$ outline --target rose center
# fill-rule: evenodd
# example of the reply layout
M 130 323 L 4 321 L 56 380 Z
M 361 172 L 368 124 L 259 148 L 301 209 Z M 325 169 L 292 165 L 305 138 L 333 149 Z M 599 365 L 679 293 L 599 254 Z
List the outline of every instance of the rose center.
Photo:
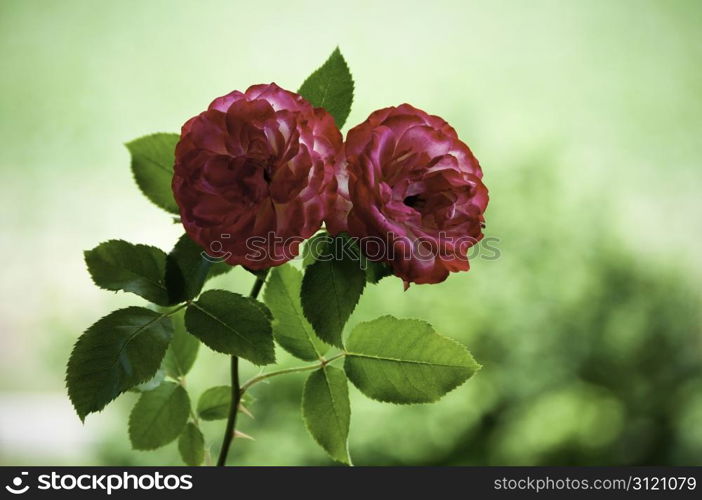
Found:
M 426 200 L 420 195 L 411 195 L 404 198 L 403 203 L 407 206 L 416 210 L 420 211 L 425 206 Z
M 266 182 L 266 183 L 270 184 L 272 179 L 272 166 L 271 164 L 267 164 L 263 166 L 263 177 Z
M 261 169 L 263 178 L 266 183 L 270 184 L 272 180 L 275 163 L 274 159 L 271 155 L 271 157 L 264 159 L 257 157 L 247 157 L 244 162 L 244 167 L 248 170 L 252 170 Z M 230 166 L 230 171 L 234 168 Z

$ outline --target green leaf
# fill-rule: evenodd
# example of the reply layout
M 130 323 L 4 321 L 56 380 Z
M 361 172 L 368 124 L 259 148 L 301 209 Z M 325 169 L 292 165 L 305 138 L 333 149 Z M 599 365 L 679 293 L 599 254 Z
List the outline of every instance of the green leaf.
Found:
M 333 117 L 338 128 L 342 128 L 349 114 L 353 99 L 354 83 L 347 64 L 338 47 L 337 47 L 325 63 L 307 78 L 297 92 L 314 106 L 326 109 Z
M 66 380 L 69 396 L 81 420 L 90 413 L 99 411 L 118 396 L 129 389 L 152 378 L 159 368 L 173 333 L 172 325 L 170 319 L 151 310 L 139 307 L 127 307 L 113 312 L 101 319 L 89 328 L 78 340 L 74 347 L 68 362 Z
M 347 446 L 351 412 L 349 400 L 347 380 L 343 371 L 328 365 L 313 372 L 308 378 L 304 386 L 302 407 L 304 420 L 309 431 L 315 439 L 333 459 L 346 464 L 351 464 Z
M 303 257 L 303 267 L 307 267 L 315 262 L 321 254 L 328 251 L 328 245 L 334 238 L 325 231 L 317 233 L 305 242 L 302 255 Z
M 121 290 L 134 293 L 158 305 L 169 305 L 169 299 L 164 280 L 164 275 L 166 264 L 166 254 L 158 248 L 140 244 L 134 244 L 121 240 L 110 240 L 99 245 L 95 248 L 84 252 L 85 261 L 94 283 L 101 288 L 114 291 Z
M 259 365 L 273 363 L 275 359 L 273 338 L 270 320 L 254 300 L 237 294 L 222 290 L 210 290 L 203 293 L 198 300 L 188 306 L 185 316 L 186 329 L 215 351 L 241 357 Z
M 347 241 L 351 252 L 353 253 L 354 257 L 358 259 L 360 267 L 364 269 L 366 280 L 369 283 L 376 284 L 385 277 L 393 274 L 392 269 L 387 263 L 372 261 L 365 257 L 358 244 L 357 240 L 352 238 L 346 233 L 342 233 L 338 236 L 346 241 Z
M 267 277 L 268 271 L 268 269 L 255 270 L 244 266 L 242 266 L 246 271 L 250 273 L 254 276 L 263 280 Z
M 205 448 L 204 436 L 198 427 L 193 422 L 188 422 L 180 435 L 178 442 L 178 448 L 182 459 L 185 464 L 189 466 L 199 466 L 204 462 Z
M 150 379 L 145 382 L 138 385 L 129 390 L 139 392 L 145 392 L 156 389 L 165 379 L 165 371 L 161 368 L 159 368 L 154 376 Z
M 376 284 L 384 278 L 393 274 L 390 266 L 385 263 L 366 260 L 367 264 L 365 268 L 366 281 L 373 284 Z
M 232 270 L 234 266 L 231 265 L 224 261 L 220 261 L 216 260 L 218 261 L 213 261 L 206 279 L 206 281 L 210 279 L 227 273 Z
M 193 241 L 187 234 L 183 234 L 167 257 L 166 261 L 165 282 L 168 293 L 170 304 L 176 304 L 196 297 L 202 289 L 207 279 L 227 272 L 233 268 L 225 262 L 217 262 L 213 259 L 206 256 L 202 248 Z
M 231 402 L 231 386 L 217 386 L 210 388 L 203 392 L 198 401 L 197 408 L 197 413 L 200 418 L 207 421 L 225 419 L 227 418 Z
M 376 284 L 385 277 L 392 275 L 392 269 L 387 263 L 368 260 L 361 252 L 356 242 L 349 237 L 346 233 L 342 233 L 338 236 L 350 241 L 349 247 L 358 259 L 360 267 L 364 270 L 366 277 L 368 283 Z M 306 268 L 317 260 L 328 251 L 327 245 L 333 239 L 325 230 L 316 234 L 305 242 L 302 253 L 303 261 L 303 267 Z
M 220 420 L 227 418 L 231 402 L 231 386 L 216 386 L 208 389 L 200 396 L 197 406 L 197 413 L 199 417 L 206 421 Z M 253 400 L 249 393 L 245 393 L 241 398 L 240 405 L 247 405 L 252 404 Z
M 274 315 L 273 330 L 275 339 L 282 347 L 295 356 L 303 360 L 312 361 L 316 360 L 327 351 L 327 347 L 318 339 L 309 323 L 303 315 L 300 299 L 302 273 L 287 263 L 272 270 L 268 279 L 264 293 L 264 301 Z
M 131 167 L 136 182 L 146 197 L 156 205 L 171 213 L 179 214 L 179 209 L 175 201 L 171 187 L 175 157 L 175 148 L 180 136 L 174 133 L 156 133 L 133 140 L 125 145 L 131 153 Z
M 196 359 L 201 341 L 186 331 L 184 321 L 184 311 L 180 310 L 171 316 L 174 327 L 174 333 L 163 362 L 166 373 L 173 378 L 178 378 L 186 375 L 192 367 Z
M 464 346 L 452 339 L 437 334 L 430 324 L 420 320 L 398 319 L 391 316 L 383 316 L 372 321 L 360 324 L 350 334 L 347 344 L 347 354 L 344 367 L 348 377 L 359 390 L 369 397 L 380 401 L 405 404 L 434 402 L 448 392 L 462 384 L 481 367 Z
M 327 343 L 341 348 L 343 327 L 354 309 L 363 291 L 366 282 L 365 273 L 360 267 L 357 259 L 352 258 L 351 251 L 347 241 L 341 237 L 337 237 L 327 244 L 327 248 L 323 253 L 323 257 L 307 267 L 302 283 L 301 292 L 301 302 L 305 316 L 313 327 L 316 334 Z
M 142 394 L 132 411 L 129 418 L 129 435 L 133 448 L 139 450 L 152 450 L 168 444 L 179 436 L 187 422 L 190 411 L 190 403 L 187 392 L 181 385 L 171 382 L 165 382 L 156 389 Z
M 271 311 L 267 306 L 267 305 L 255 299 L 250 299 L 251 303 L 256 306 L 267 319 L 272 322 L 274 318 L 272 313 Z

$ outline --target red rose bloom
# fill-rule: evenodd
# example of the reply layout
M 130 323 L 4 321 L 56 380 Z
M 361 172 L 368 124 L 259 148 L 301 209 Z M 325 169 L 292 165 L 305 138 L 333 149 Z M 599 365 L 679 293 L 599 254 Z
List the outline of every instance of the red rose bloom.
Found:
M 357 238 L 364 254 L 371 260 L 387 262 L 406 283 L 437 283 L 446 279 L 450 272 L 469 270 L 467 250 L 482 238 L 483 214 L 488 204 L 488 191 L 481 181 L 482 172 L 478 162 L 466 144 L 460 141 L 454 129 L 442 119 L 406 104 L 382 109 L 371 114 L 367 120 L 349 131 L 345 145 L 345 155 L 337 167 L 338 196 L 333 202 L 334 208 L 327 220 L 328 229 L 334 234 L 344 231 Z
M 299 95 L 285 90 L 273 84 L 252 86 L 244 93 L 236 91 L 214 100 L 208 109 L 184 123 L 176 150 L 172 187 L 187 234 L 208 252 L 223 258 L 231 265 L 241 264 L 252 269 L 262 269 L 282 264 L 298 255 L 300 242 L 317 232 L 327 214 L 334 171 L 334 159 L 341 148 L 342 138 L 331 115 L 321 108 L 314 108 Z

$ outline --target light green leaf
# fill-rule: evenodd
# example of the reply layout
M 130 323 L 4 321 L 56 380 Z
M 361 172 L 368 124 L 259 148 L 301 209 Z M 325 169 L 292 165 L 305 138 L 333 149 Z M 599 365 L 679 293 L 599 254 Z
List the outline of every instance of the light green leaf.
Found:
M 383 316 L 372 321 L 360 324 L 354 328 L 347 342 L 347 354 L 344 367 L 348 377 L 359 390 L 369 397 L 380 401 L 405 404 L 434 402 L 448 392 L 462 384 L 476 372 L 480 366 L 464 346 L 452 339 L 437 334 L 430 324 L 420 320 L 398 319 L 391 316 Z
M 228 415 L 231 403 L 231 386 L 217 386 L 210 388 L 203 392 L 198 401 L 197 408 L 197 413 L 199 417 L 206 421 L 226 419 Z
M 169 305 L 169 299 L 164 279 L 166 263 L 166 254 L 158 248 L 140 244 L 134 244 L 121 240 L 110 240 L 99 245 L 95 248 L 84 252 L 85 261 L 94 283 L 101 288 L 114 291 L 121 290 L 134 293 L 158 305 Z
M 183 234 L 167 257 L 166 261 L 165 282 L 171 304 L 176 304 L 196 297 L 200 292 L 204 284 L 209 278 L 228 272 L 233 267 L 225 262 L 217 262 L 205 255 L 203 249 L 193 241 L 187 234 Z
M 199 338 L 202 342 L 215 351 L 241 357 L 259 365 L 273 363 L 275 359 L 273 338 L 270 320 L 255 300 L 223 290 L 210 290 L 203 293 L 198 300 L 187 307 L 185 321 L 187 331 Z
M 354 83 L 347 64 L 338 47 L 337 47 L 325 63 L 307 78 L 297 92 L 314 106 L 326 109 L 333 117 L 338 128 L 342 128 L 349 114 L 353 99 Z
M 189 466 L 199 466 L 204 462 L 205 448 L 204 436 L 198 427 L 193 422 L 188 422 L 181 434 L 178 441 L 178 446 L 179 452 L 184 463 Z
M 165 371 L 161 368 L 159 368 L 154 376 L 150 379 L 134 387 L 129 391 L 140 392 L 144 392 L 152 390 L 159 386 L 163 382 L 165 378 Z
M 231 386 L 216 386 L 208 389 L 200 396 L 197 406 L 197 413 L 199 417 L 206 421 L 227 419 L 231 403 Z M 253 400 L 249 393 L 245 393 L 241 398 L 239 411 L 241 411 L 241 406 L 251 404 Z
M 365 272 L 360 268 L 358 258 L 354 259 L 350 253 L 350 248 L 343 237 L 337 237 L 327 244 L 327 250 L 322 253 L 323 257 L 307 267 L 302 283 L 301 292 L 301 302 L 305 316 L 313 327 L 316 334 L 326 343 L 342 348 L 342 335 L 344 325 L 353 311 L 363 291 L 366 281 Z
M 164 367 L 167 374 L 175 379 L 186 375 L 192 367 L 196 359 L 201 341 L 186 331 L 184 321 L 184 311 L 180 310 L 171 316 L 174 328 L 174 332 L 172 340 L 169 346 L 164 359 Z
M 175 159 L 175 148 L 179 138 L 179 134 L 169 133 L 156 133 L 133 140 L 125 145 L 131 153 L 131 167 L 136 182 L 141 190 L 153 203 L 167 211 L 179 215 L 179 210 L 174 198 L 171 186 Z
M 303 400 L 302 405 L 303 415 L 307 428 L 314 438 L 334 460 L 347 464 L 351 464 L 348 449 L 348 437 L 351 413 L 349 400 L 347 380 L 343 371 L 328 365 L 315 371 L 308 377 L 303 390 Z
M 133 448 L 139 450 L 152 450 L 168 444 L 179 436 L 187 422 L 190 411 L 190 404 L 188 395 L 184 388 L 178 384 L 171 382 L 164 382 L 156 389 L 142 394 L 132 411 L 129 418 L 129 435 Z
M 242 266 L 245 270 L 254 276 L 263 280 L 267 277 L 268 271 L 268 269 L 264 269 L 258 270 L 252 269 L 245 266 Z
M 274 315 L 273 330 L 275 339 L 282 347 L 295 356 L 303 360 L 312 361 L 316 360 L 327 351 L 327 347 L 315 335 L 312 327 L 304 316 L 300 300 L 302 274 L 288 263 L 271 270 L 264 293 L 264 301 Z
M 74 347 L 68 362 L 66 380 L 69 396 L 79 416 L 82 420 L 90 413 L 99 411 L 118 396 L 133 387 L 152 378 L 159 368 L 173 333 L 171 320 L 163 315 L 141 307 L 127 307 L 113 312 L 101 319 L 89 328 L 78 340 Z

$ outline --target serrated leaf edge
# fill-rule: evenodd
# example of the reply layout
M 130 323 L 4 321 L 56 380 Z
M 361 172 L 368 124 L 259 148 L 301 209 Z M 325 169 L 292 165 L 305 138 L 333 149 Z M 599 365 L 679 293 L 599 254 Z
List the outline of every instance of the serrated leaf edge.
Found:
M 202 293 L 197 300 L 190 302 L 185 312 L 192 307 L 202 312 L 215 320 L 233 332 L 239 337 L 245 340 L 249 344 L 253 346 L 250 340 L 241 335 L 242 334 L 225 323 L 205 309 L 197 304 L 205 295 L 211 292 L 224 292 L 231 294 L 248 301 L 255 301 L 250 297 L 246 297 L 240 294 L 226 290 L 220 289 L 211 289 Z M 271 361 L 259 363 L 260 362 L 255 362 L 247 358 L 243 358 L 255 365 L 259 366 L 263 366 L 276 363 L 275 350 L 274 345 L 271 353 Z M 229 353 L 216 349 L 208 345 L 206 342 L 196 335 L 191 333 L 193 335 L 209 348 L 216 352 L 231 355 Z M 265 313 L 258 307 L 254 304 L 251 304 L 255 307 L 265 316 Z M 186 323 L 186 330 L 189 330 Z M 272 326 L 271 329 L 271 337 L 272 333 Z
M 337 46 L 327 59 L 306 78 L 300 86 L 297 93 L 300 93 L 307 82 L 312 78 L 321 70 L 333 59 L 335 55 L 338 55 L 342 62 L 351 80 L 351 100 L 349 104 L 349 110 L 341 123 L 336 123 L 336 119 L 334 119 L 336 125 L 339 130 L 342 129 L 346 122 L 353 106 L 355 95 L 355 82 L 351 71 L 345 58 L 341 52 L 339 46 Z M 325 95 L 321 103 L 318 107 L 325 109 L 324 102 L 328 88 L 325 91 Z
M 153 447 L 136 447 L 133 442 L 132 437 L 133 421 L 132 416 L 135 409 L 143 397 L 148 395 L 153 391 L 149 391 L 149 393 L 144 393 L 142 394 L 130 413 L 128 421 L 128 435 L 133 448 L 133 449 L 143 451 L 148 451 L 157 449 L 167 445 L 178 439 L 188 423 L 187 418 L 182 428 L 174 438 L 160 445 Z M 168 398 L 173 397 L 176 391 L 181 390 L 185 393 L 188 404 L 189 413 L 192 407 L 189 395 L 183 386 L 175 382 L 165 382 L 165 384 L 171 384 L 175 386 L 174 390 Z M 162 410 L 163 412 L 163 406 L 159 411 L 159 415 Z
M 328 261 L 316 261 L 308 266 L 302 281 L 301 292 L 301 303 L 303 314 L 312 327 L 314 332 L 318 339 L 325 343 L 344 350 L 343 333 L 349 318 L 351 317 L 356 308 L 365 289 L 366 285 L 365 274 L 364 275 L 364 282 L 354 303 L 339 333 L 338 343 L 331 342 L 327 339 L 322 338 L 317 331 L 305 310 L 304 304 L 302 304 L 302 297 L 305 295 L 303 290 L 305 282 L 305 278 L 307 275 L 307 270 L 309 270 L 319 263 L 328 263 Z M 332 285 L 334 289 L 334 296 L 337 306 L 337 310 L 339 309 L 338 296 L 336 293 L 336 280 L 332 280 Z
M 89 411 L 82 416 L 72 398 L 68 380 L 68 369 L 74 357 L 77 346 L 81 339 L 88 331 L 92 327 L 109 316 L 119 311 L 123 311 L 135 309 L 152 313 L 156 311 L 138 306 L 130 306 L 128 307 L 119 309 L 112 311 L 99 319 L 87 328 L 75 342 L 72 349 L 67 363 L 65 379 L 64 380 L 68 395 L 73 407 L 82 422 L 84 422 L 86 417 L 92 413 L 99 413 L 110 403 L 115 400 L 122 394 L 131 388 L 136 386 L 149 380 L 155 375 L 159 368 L 152 374 L 142 379 L 138 379 L 132 387 L 126 389 L 105 403 L 100 409 Z M 138 332 L 163 319 L 168 319 L 166 313 L 162 313 L 153 320 L 139 328 Z M 132 334 L 123 345 L 120 349 L 118 356 L 119 357 L 128 344 L 134 338 L 135 334 Z M 159 363 L 159 367 L 163 360 L 162 358 Z
M 91 249 L 83 251 L 84 261 L 92 282 L 97 287 L 103 290 L 112 291 L 122 291 L 126 293 L 131 293 L 148 301 L 149 300 L 134 292 L 125 290 L 122 288 L 108 288 L 101 285 L 96 282 L 87 260 L 89 252 L 93 252 L 103 245 L 114 243 L 125 243 L 134 247 L 141 247 L 155 250 L 164 255 L 164 267 L 167 255 L 163 250 L 155 246 L 141 243 L 134 243 L 121 239 L 110 239 L 100 243 Z M 124 269 L 128 272 L 138 278 L 142 278 L 164 290 L 167 294 L 167 289 L 164 283 L 155 282 L 131 271 L 127 269 Z
M 132 178 L 139 188 L 139 190 L 146 199 L 155 206 L 169 214 L 181 215 L 176 202 L 176 210 L 174 211 L 161 206 L 154 202 L 146 193 L 144 187 L 137 177 L 133 164 L 133 154 L 131 146 L 138 141 L 145 139 L 151 138 L 156 136 L 173 135 L 180 137 L 180 134 L 173 132 L 156 132 L 147 134 L 131 140 L 124 143 L 124 145 L 130 153 L 130 170 L 132 174 Z M 163 169 L 160 163 L 152 158 L 145 157 L 149 162 L 154 164 Z
M 296 316 L 302 330 L 306 332 L 305 339 L 317 356 L 313 358 L 303 358 L 289 349 L 277 340 L 275 328 L 273 328 L 274 337 L 280 346 L 287 352 L 295 357 L 304 361 L 315 361 L 322 355 L 317 348 L 312 340 L 309 336 L 310 333 L 320 340 L 322 340 L 316 333 L 316 332 L 306 317 L 300 318 Z M 288 288 L 283 285 L 285 291 L 284 295 L 293 308 L 296 309 L 293 298 L 290 294 Z M 272 276 L 276 271 L 275 270 L 269 275 L 264 292 L 264 301 L 265 301 Z M 299 275 L 301 284 L 302 284 L 303 274 L 297 269 L 291 266 L 289 267 Z M 300 303 L 300 309 L 304 317 L 304 310 Z M 307 321 L 309 328 L 305 327 L 304 321 Z
M 465 345 L 453 338 L 438 333 L 429 322 L 416 318 L 398 318 L 392 315 L 383 315 L 364 323 L 370 322 L 385 318 L 389 318 L 400 321 L 410 321 L 423 324 L 431 328 L 433 334 L 447 340 L 465 350 L 475 365 L 473 373 L 464 380 L 451 388 L 438 397 L 430 400 L 416 401 L 398 401 L 375 397 L 368 394 L 360 388 L 348 374 L 346 368 L 347 359 L 354 356 L 372 358 L 374 357 L 346 351 L 344 358 L 344 370 L 348 379 L 355 388 L 365 396 L 372 400 L 388 404 L 393 404 L 399 406 L 406 406 L 422 404 L 432 404 L 438 402 L 446 396 L 460 387 L 477 374 L 481 370 L 483 366 L 477 362 L 471 352 Z M 407 362 L 409 361 L 389 358 L 375 358 L 389 361 L 402 362 Z M 456 368 L 462 368 L 461 366 L 432 364 L 435 366 L 440 366 Z M 421 363 L 431 365 L 431 363 Z
M 345 465 L 353 466 L 350 455 L 348 439 L 349 441 L 349 432 L 346 433 L 346 441 L 345 446 L 347 462 L 343 462 L 332 456 L 318 439 L 316 435 L 312 432 L 310 424 L 305 414 L 304 407 L 304 397 L 301 403 L 301 410 L 302 418 L 309 433 L 312 437 L 331 459 L 337 462 L 347 464 Z M 326 366 L 323 366 L 318 369 L 313 371 L 307 378 L 303 387 L 303 394 L 305 393 L 306 387 L 309 380 L 312 375 L 319 371 L 323 372 L 325 381 L 334 409 L 335 417 L 337 416 L 336 406 L 329 381 L 325 371 Z M 348 389 L 348 378 L 344 370 L 340 370 L 346 379 Z M 350 404 L 349 407 L 349 419 L 351 418 L 352 412 Z M 338 423 L 339 418 L 334 419 Z

